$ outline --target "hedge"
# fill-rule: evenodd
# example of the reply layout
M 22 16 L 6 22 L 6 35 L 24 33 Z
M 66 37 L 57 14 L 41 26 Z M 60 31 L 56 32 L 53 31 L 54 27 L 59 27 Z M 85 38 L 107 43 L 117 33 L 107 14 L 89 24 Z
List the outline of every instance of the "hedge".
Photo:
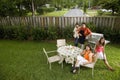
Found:
M 41 40 L 39 41 L 44 40 L 55 40 L 59 38 L 72 39 L 73 37 L 73 27 L 70 27 L 68 26 L 64 28 L 54 27 L 55 26 L 43 27 L 35 27 L 37 28 L 22 26 L 5 26 L 7 27 L 0 26 L 0 39 L 8 39 L 23 40 Z M 112 29 L 105 27 L 95 27 L 95 25 L 94 25 L 90 23 L 86 25 L 91 29 L 91 31 L 99 33 L 103 33 L 106 39 L 111 41 L 112 42 L 116 42 L 116 43 L 120 42 L 120 31 L 115 29 L 112 30 Z
M 72 38 L 73 33 L 72 32 L 73 28 L 71 27 L 66 27 L 63 29 L 64 28 L 52 27 L 46 28 L 42 27 L 38 28 L 39 27 L 34 28 L 32 27 L 18 26 L 8 26 L 6 27 L 0 26 L 0 39 L 9 39 L 24 40 L 54 40 L 58 38 L 65 38 L 69 39 Z

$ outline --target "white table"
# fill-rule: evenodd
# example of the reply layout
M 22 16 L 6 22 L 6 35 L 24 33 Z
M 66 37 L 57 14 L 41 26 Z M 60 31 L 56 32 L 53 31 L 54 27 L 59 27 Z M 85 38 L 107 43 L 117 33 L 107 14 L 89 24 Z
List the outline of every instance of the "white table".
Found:
M 58 48 L 57 51 L 61 57 L 61 61 L 60 61 L 61 63 L 64 59 L 66 63 L 70 63 L 73 64 L 74 60 L 77 56 L 78 55 L 82 52 L 82 49 L 79 48 L 74 46 L 68 45 L 70 46 L 63 46 Z

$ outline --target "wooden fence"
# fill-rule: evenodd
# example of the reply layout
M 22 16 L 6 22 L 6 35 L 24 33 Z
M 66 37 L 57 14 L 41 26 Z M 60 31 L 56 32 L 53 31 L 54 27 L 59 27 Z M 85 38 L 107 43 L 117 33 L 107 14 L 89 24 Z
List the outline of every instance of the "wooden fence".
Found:
M 120 18 L 112 17 L 41 17 L 37 16 L 35 17 L 4 17 L 0 18 L 0 25 L 5 26 L 15 26 L 22 25 L 26 26 L 41 27 L 47 27 L 52 26 L 61 27 L 70 26 L 74 26 L 74 25 L 77 21 L 80 25 L 82 22 L 89 23 L 91 22 L 98 27 L 104 27 L 102 26 L 113 28 L 120 28 Z

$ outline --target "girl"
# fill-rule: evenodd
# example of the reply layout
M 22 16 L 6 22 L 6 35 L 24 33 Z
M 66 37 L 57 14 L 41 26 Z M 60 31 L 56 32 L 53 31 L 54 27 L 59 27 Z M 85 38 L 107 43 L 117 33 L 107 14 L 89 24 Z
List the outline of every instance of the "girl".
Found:
M 96 43 L 95 48 L 95 52 L 97 55 L 98 60 L 99 59 L 103 59 L 104 62 L 109 69 L 109 70 L 113 71 L 112 67 L 110 66 L 106 58 L 106 56 L 104 52 L 105 42 L 105 41 L 104 37 L 101 37 L 99 41 Z
M 93 62 L 92 57 L 93 55 L 92 50 L 90 46 L 91 45 L 86 45 L 85 50 L 83 50 L 83 52 L 79 55 L 77 57 L 77 61 L 76 59 L 75 65 L 72 71 L 73 73 L 77 73 L 76 72 L 79 68 L 80 64 L 81 65 L 89 64 Z M 82 55 L 84 56 L 81 56 Z
M 74 43 L 77 48 L 78 45 L 79 33 L 78 34 L 79 24 L 77 22 L 75 25 L 74 31 L 73 29 L 74 35 L 73 36 L 75 39 Z

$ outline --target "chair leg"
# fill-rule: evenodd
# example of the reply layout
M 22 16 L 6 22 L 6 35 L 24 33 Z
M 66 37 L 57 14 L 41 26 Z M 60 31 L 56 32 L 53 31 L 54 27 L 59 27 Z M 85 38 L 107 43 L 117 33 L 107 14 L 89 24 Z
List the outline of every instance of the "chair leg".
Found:
M 51 71 L 51 63 L 49 63 L 49 68 Z
M 80 73 L 80 65 L 79 68 L 78 73 Z
M 92 68 L 92 78 L 94 75 L 94 68 Z
M 63 62 L 61 64 L 62 66 L 62 70 L 63 68 Z

